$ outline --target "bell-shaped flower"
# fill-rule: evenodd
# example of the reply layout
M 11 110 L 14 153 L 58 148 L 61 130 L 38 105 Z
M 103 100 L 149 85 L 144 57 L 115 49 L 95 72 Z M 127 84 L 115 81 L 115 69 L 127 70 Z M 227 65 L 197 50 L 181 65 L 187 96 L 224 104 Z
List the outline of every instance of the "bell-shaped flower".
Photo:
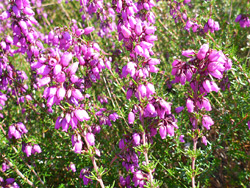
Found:
M 185 108 L 182 106 L 175 108 L 176 113 L 179 113 Z
M 201 60 L 205 58 L 207 53 L 209 49 L 209 45 L 207 44 L 203 44 L 197 54 L 197 58 Z
M 133 124 L 135 119 L 135 114 L 133 112 L 129 112 L 128 116 L 128 120 L 129 124 Z
M 88 114 L 85 110 L 81 109 L 76 109 L 74 112 L 75 115 L 79 121 L 85 121 L 83 120 L 87 121 L 91 119 L 90 118 Z
M 126 146 L 125 145 L 124 139 L 121 139 L 119 142 L 119 148 L 122 149 Z
M 96 145 L 95 144 L 95 137 L 93 133 L 87 133 L 86 135 L 86 139 L 90 146 Z
M 186 106 L 188 110 L 189 113 L 192 113 L 194 110 L 194 102 L 190 99 L 188 98 L 186 102 Z
M 222 79 L 223 77 L 222 73 L 218 70 L 216 70 L 212 72 L 209 72 L 212 76 L 218 79 Z
M 185 135 L 180 135 L 179 140 L 181 141 L 179 142 L 185 143 L 184 136 Z
M 49 77 L 44 77 L 40 79 L 37 79 L 37 84 L 38 88 L 39 88 L 48 84 L 49 82 L 50 84 L 51 78 Z
M 140 135 L 137 133 L 135 133 L 132 135 L 135 146 L 141 145 L 140 144 Z
M 42 151 L 39 145 L 37 144 L 36 144 L 33 146 L 32 153 L 41 153 Z
M 160 105 L 164 110 L 166 114 L 171 114 L 171 103 L 167 102 L 166 101 L 162 99 L 161 101 L 160 99 Z
M 143 99 L 146 95 L 147 90 L 145 86 L 143 85 L 139 85 L 138 90 L 140 94 L 140 95 Z
M 66 72 L 67 72 L 71 75 L 75 74 L 78 68 L 79 62 L 76 62 L 72 64 L 67 68 Z
M 147 117 L 155 117 L 157 114 L 156 110 L 153 104 L 149 103 L 148 103 L 145 109 L 145 111 L 144 116 Z
M 84 97 L 79 89 L 73 89 L 72 92 L 72 96 L 79 100 L 83 100 L 84 98 Z
M 59 101 L 63 100 L 64 96 L 65 98 L 66 91 L 64 87 L 62 87 L 58 89 L 56 93 L 57 97 Z
M 156 30 L 156 27 L 154 26 L 148 26 L 150 27 L 146 27 L 145 32 L 147 35 L 154 34 Z
M 62 66 L 60 64 L 56 64 L 53 70 L 53 74 L 55 75 L 59 74 L 62 70 Z
M 128 37 L 129 39 L 131 35 L 131 31 L 128 29 L 123 25 L 122 27 L 121 25 L 121 30 L 124 37 L 128 39 Z
M 142 31 L 142 26 L 140 22 L 137 22 L 136 26 L 135 24 L 135 32 L 139 37 L 141 35 Z
M 81 140 L 79 140 L 75 142 L 74 147 L 74 152 L 80 154 L 82 150 L 82 146 L 83 144 Z
M 88 27 L 84 29 L 84 34 L 87 35 L 91 33 L 91 32 L 95 30 L 95 28 L 93 27 Z
M 214 122 L 210 116 L 206 115 L 205 114 L 202 118 L 202 123 L 204 127 L 208 130 L 210 129 L 210 125 L 211 127 L 214 123 Z
M 162 139 L 165 139 L 167 135 L 167 131 L 165 126 L 160 126 L 159 131 L 159 133 Z
M 170 136 L 174 136 L 174 126 L 168 125 L 166 126 L 167 134 Z
M 78 120 L 75 116 L 74 114 L 73 116 L 70 120 L 69 124 L 71 125 L 72 129 L 76 129 L 77 127 Z
M 22 134 L 26 134 L 28 131 L 25 126 L 22 122 L 20 122 L 16 123 L 16 124 L 19 130 L 21 130 Z
M 218 92 L 220 89 L 217 84 L 213 81 L 210 82 L 212 91 Z
M 153 94 L 155 93 L 155 89 L 153 84 L 151 83 L 147 83 L 146 88 L 146 95 L 148 98 Z
M 206 81 L 202 81 L 204 82 L 202 83 L 204 88 L 208 94 L 210 91 L 211 93 L 212 89 L 211 84 L 209 80 L 205 80 Z
M 26 152 L 27 157 L 31 156 L 32 150 L 32 146 L 30 145 L 26 145 L 24 151 L 25 154 Z
M 76 168 L 75 164 L 71 163 L 69 167 L 72 171 L 72 172 L 76 172 Z
M 60 64 L 64 66 L 65 67 L 67 67 L 72 59 L 72 57 L 73 57 L 71 53 L 67 52 L 66 52 L 61 56 L 60 63 Z
M 207 138 L 204 136 L 202 136 L 202 143 L 205 145 L 207 145 Z
M 184 50 L 186 51 L 182 51 L 182 55 L 186 57 L 191 57 L 195 54 L 194 50 Z

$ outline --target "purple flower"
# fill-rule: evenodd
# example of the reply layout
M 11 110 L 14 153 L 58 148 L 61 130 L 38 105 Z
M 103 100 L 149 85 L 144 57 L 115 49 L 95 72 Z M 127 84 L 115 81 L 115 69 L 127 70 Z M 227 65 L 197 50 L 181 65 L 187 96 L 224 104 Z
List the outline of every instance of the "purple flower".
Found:
M 160 126 L 159 131 L 159 133 L 162 139 L 165 139 L 167 135 L 167 131 L 165 126 Z
M 76 172 L 76 168 L 75 164 L 71 163 L 69 167 L 73 172 Z
M 210 116 L 206 115 L 205 114 L 202 118 L 202 123 L 204 127 L 208 130 L 210 129 L 210 125 L 211 127 L 214 123 L 214 122 Z
M 134 133 L 132 137 L 133 137 L 134 144 L 137 146 L 140 145 L 140 135 L 138 133 Z
M 179 140 L 181 141 L 179 142 L 185 143 L 184 136 L 185 135 L 180 135 Z
M 197 58 L 201 60 L 205 58 L 207 53 L 209 49 L 209 45 L 207 44 L 203 44 L 200 49 L 198 53 L 197 54 Z
M 143 85 L 139 85 L 138 90 L 140 94 L 141 97 L 144 98 L 146 96 L 147 90 L 145 86 Z
M 205 136 L 202 136 L 202 143 L 205 145 L 207 145 L 207 140 Z
M 95 28 L 93 27 L 88 27 L 84 29 L 84 34 L 87 35 L 91 33 L 91 32 L 95 30 Z
M 41 153 L 42 151 L 39 145 L 37 144 L 36 144 L 33 146 L 32 153 Z
M 24 149 L 24 154 L 25 152 L 28 158 L 31 154 L 32 152 L 32 146 L 30 145 L 26 145 Z
M 153 84 L 149 83 L 147 83 L 146 88 L 146 95 L 148 98 L 153 94 L 155 93 L 155 89 Z
M 194 102 L 190 99 L 188 98 L 186 102 L 186 105 L 189 113 L 192 113 L 194 110 Z
M 60 63 L 65 67 L 67 67 L 72 59 L 72 57 L 73 57 L 71 53 L 67 52 L 66 52 L 61 56 Z
M 186 51 L 182 51 L 182 55 L 186 57 L 191 57 L 195 54 L 194 50 L 184 50 Z
M 204 82 L 203 80 L 203 86 L 207 93 L 211 92 L 212 90 L 211 84 L 209 80 L 205 80 Z
M 66 91 L 64 87 L 62 87 L 58 89 L 56 93 L 57 97 L 59 101 L 63 100 L 64 96 L 65 98 Z
M 130 38 L 131 34 L 131 31 L 128 29 L 123 25 L 122 27 L 121 25 L 121 30 L 124 37 L 126 38 Z
M 76 109 L 74 112 L 75 115 L 79 121 L 83 121 L 83 120 L 87 121 L 91 119 L 90 118 L 88 114 L 85 110 L 81 109 Z
M 86 136 L 86 138 L 90 146 L 96 145 L 95 144 L 95 137 L 93 133 L 87 133 Z
M 2 171 L 4 172 L 9 168 L 7 164 L 6 163 L 2 163 Z
M 184 108 L 185 107 L 181 106 L 179 107 L 178 107 L 175 109 L 176 113 L 180 113 Z
M 128 116 L 128 120 L 129 124 L 133 124 L 135 119 L 135 114 L 133 112 L 129 112 Z
M 74 147 L 74 152 L 80 154 L 82 149 L 82 146 L 83 144 L 81 140 L 77 140 L 79 141 L 75 142 Z

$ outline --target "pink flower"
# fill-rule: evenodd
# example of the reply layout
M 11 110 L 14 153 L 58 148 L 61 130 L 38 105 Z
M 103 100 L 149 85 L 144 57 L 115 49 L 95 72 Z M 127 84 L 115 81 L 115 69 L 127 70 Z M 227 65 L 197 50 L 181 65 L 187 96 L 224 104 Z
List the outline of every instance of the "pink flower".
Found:
M 32 153 L 37 153 L 35 152 L 40 153 L 42 152 L 42 151 L 39 145 L 37 144 L 36 144 L 33 146 Z
M 95 137 L 93 133 L 87 133 L 86 136 L 86 138 L 90 146 L 96 145 L 95 144 Z
M 74 145 L 74 152 L 80 154 L 82 149 L 82 143 L 83 145 L 82 141 L 77 141 Z
M 60 63 L 65 67 L 67 67 L 72 59 L 73 55 L 71 53 L 67 52 L 65 52 L 61 57 Z
M 133 112 L 129 112 L 128 116 L 128 120 L 129 124 L 133 124 L 135 119 L 135 116 Z
M 202 143 L 205 145 L 207 145 L 207 140 L 205 136 L 202 136 Z
M 71 163 L 69 167 L 72 171 L 72 172 L 76 172 L 76 168 L 75 164 Z
M 85 110 L 81 109 L 78 109 L 74 111 L 74 113 L 78 120 L 81 121 L 85 120 L 86 121 L 90 120 L 90 118 L 88 114 Z
M 197 58 L 201 60 L 205 58 L 207 53 L 209 49 L 209 45 L 207 44 L 203 44 L 200 49 L 198 53 L 197 54 Z
M 126 38 L 130 38 L 131 34 L 131 31 L 128 29 L 123 25 L 122 27 L 121 25 L 121 30 L 124 37 Z
M 189 113 L 192 113 L 194 110 L 194 104 L 192 100 L 188 98 L 186 102 L 186 105 Z
M 31 154 L 32 152 L 32 146 L 28 145 L 26 145 L 24 150 L 24 154 L 25 152 L 28 158 Z
M 211 84 L 209 80 L 205 80 L 204 82 L 203 80 L 203 86 L 207 93 L 211 92 L 212 90 Z
M 181 106 L 179 107 L 178 107 L 175 109 L 176 113 L 180 113 L 184 108 L 185 107 Z
M 95 30 L 95 28 L 93 27 L 88 27 L 84 29 L 84 34 L 87 35 L 91 33 L 91 32 Z
M 211 127 L 214 123 L 214 122 L 210 116 L 206 115 L 205 114 L 202 118 L 202 123 L 204 127 L 208 130 L 210 129 L 210 125 Z
M 132 137 L 133 137 L 133 140 L 136 146 L 140 145 L 140 135 L 138 133 L 134 133 Z
M 159 131 L 159 133 L 162 139 L 165 139 L 167 135 L 167 131 L 165 126 L 160 126 Z
M 183 139 L 184 137 L 184 135 L 180 135 L 179 140 L 181 141 L 179 142 L 185 143 L 185 140 Z
M 139 85 L 138 90 L 140 94 L 140 95 L 143 99 L 146 95 L 147 90 L 145 86 L 143 85 Z

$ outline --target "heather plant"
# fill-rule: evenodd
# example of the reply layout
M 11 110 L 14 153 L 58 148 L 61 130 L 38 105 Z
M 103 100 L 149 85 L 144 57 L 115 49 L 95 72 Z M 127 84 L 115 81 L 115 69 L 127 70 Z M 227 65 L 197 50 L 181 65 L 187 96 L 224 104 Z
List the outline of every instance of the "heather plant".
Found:
M 0 144 L 0 187 L 162 187 L 248 187 L 250 180 L 250 130 L 249 105 L 250 77 L 249 70 L 250 48 L 249 15 L 250 5 L 249 1 L 215 1 L 181 0 L 177 1 L 131 0 L 94 1 L 0 0 Z

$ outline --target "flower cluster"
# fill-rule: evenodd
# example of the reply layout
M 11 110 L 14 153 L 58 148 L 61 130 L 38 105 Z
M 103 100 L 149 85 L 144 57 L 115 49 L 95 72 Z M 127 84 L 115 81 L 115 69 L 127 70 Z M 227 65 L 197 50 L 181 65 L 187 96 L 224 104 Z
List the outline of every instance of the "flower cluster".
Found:
M 240 27 L 245 28 L 246 27 L 250 27 L 250 18 L 247 16 L 249 15 L 241 14 L 240 15 L 239 14 L 235 20 L 235 22 L 239 22 L 240 26 Z
M 31 156 L 32 153 L 33 155 L 37 153 L 41 153 L 42 151 L 39 145 L 38 144 L 34 144 L 34 145 L 31 143 L 23 143 L 22 146 L 22 150 L 26 155 L 27 157 Z
M 223 79 L 223 73 L 231 69 L 232 65 L 232 61 L 225 56 L 222 51 L 210 49 L 208 44 L 201 45 L 201 47 L 197 53 L 193 50 L 187 50 L 182 52 L 182 55 L 189 58 L 188 62 L 183 62 L 180 60 L 175 60 L 172 64 L 173 68 L 172 73 L 175 77 L 175 82 L 178 83 L 180 82 L 183 86 L 186 82 L 190 82 L 190 86 L 194 95 L 190 93 L 190 94 L 186 101 L 186 105 L 188 113 L 198 112 L 196 111 L 204 109 L 207 111 L 211 111 L 212 109 L 209 99 L 204 96 L 213 91 L 218 92 L 220 89 L 216 83 L 214 79 Z M 214 123 L 211 117 L 207 115 L 202 115 L 202 124 L 208 131 Z M 193 126 L 197 129 L 197 121 L 195 117 L 191 117 L 190 119 Z M 197 74 L 200 77 L 197 80 Z
M 80 173 L 80 176 L 79 177 L 83 179 L 84 185 L 87 185 L 93 181 L 88 177 L 92 174 L 91 173 L 90 169 L 82 169 Z
M 214 31 L 218 31 L 220 28 L 219 23 L 218 22 L 213 20 L 214 19 L 209 18 L 206 24 L 205 24 L 203 29 L 206 34 L 210 29 L 211 34 L 212 33 L 214 33 Z
M 0 178 L 0 186 L 4 188 L 10 187 L 13 188 L 19 188 L 19 185 L 16 183 L 14 178 L 10 178 L 4 179 L 1 177 Z
M 12 139 L 14 137 L 16 139 L 20 139 L 22 135 L 27 133 L 28 131 L 25 126 L 22 122 L 18 122 L 18 123 L 13 124 L 9 126 L 8 137 L 10 139 Z

